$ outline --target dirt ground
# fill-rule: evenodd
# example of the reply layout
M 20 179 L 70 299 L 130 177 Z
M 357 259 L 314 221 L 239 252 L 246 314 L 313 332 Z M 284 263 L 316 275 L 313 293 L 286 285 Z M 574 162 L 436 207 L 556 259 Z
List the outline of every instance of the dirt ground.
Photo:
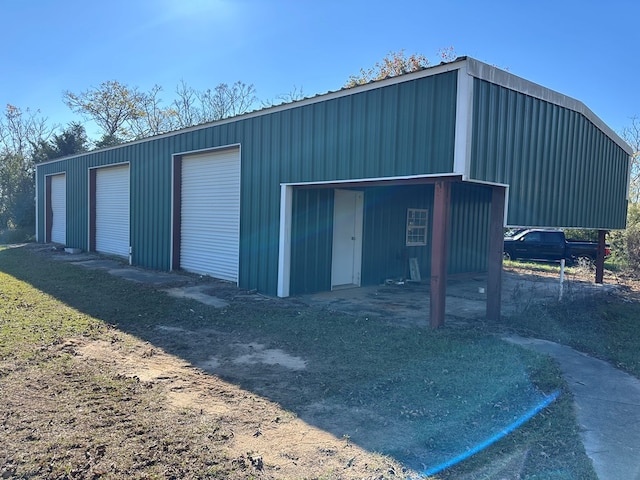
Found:
M 241 330 L 219 330 L 203 327 L 196 322 L 161 323 L 150 321 L 141 323 L 139 331 L 122 332 L 114 329 L 106 340 L 75 338 L 53 348 L 72 356 L 75 362 L 96 365 L 98 369 L 117 373 L 159 393 L 159 402 L 166 402 L 161 409 L 174 412 L 188 411 L 200 415 L 200 423 L 213 419 L 222 424 L 225 454 L 233 460 L 238 478 L 400 478 L 416 475 L 416 471 L 410 470 L 391 458 L 373 453 L 383 439 L 369 438 L 356 444 L 346 433 L 371 413 L 361 410 L 351 426 L 349 418 L 358 408 L 345 411 L 341 423 L 342 430 L 321 428 L 323 415 L 336 415 L 335 411 L 325 410 L 321 401 L 306 408 L 303 415 L 293 414 L 290 406 L 295 404 L 294 386 L 308 367 L 307 358 L 289 353 L 285 345 L 273 345 L 254 340 L 249 343 Z M 216 283 L 211 289 L 217 299 L 229 303 L 239 301 L 253 303 L 259 312 L 262 302 L 278 302 L 287 309 L 303 308 L 309 299 L 295 299 L 285 302 L 242 291 L 226 283 Z M 503 469 L 492 472 L 503 478 L 519 478 L 518 468 L 523 464 L 527 451 L 508 459 Z M 87 457 L 94 478 L 108 477 L 108 469 L 95 453 Z M 13 478 L 12 460 L 7 460 L 1 471 L 2 478 Z M 406 430 L 399 424 L 395 442 L 401 450 Z M 483 302 L 474 284 L 468 299 Z M 86 478 L 88 470 L 76 474 L 54 478 Z M 58 254 L 42 249 L 40 255 L 54 256 Z M 385 418 L 372 418 L 371 422 L 385 423 Z M 316 420 L 312 423 L 304 422 L 305 415 Z M 272 392 L 285 391 L 280 399 Z M 390 425 L 386 435 L 395 435 Z M 513 270 L 517 276 L 525 272 Z M 542 277 L 552 274 L 536 273 Z M 279 384 L 289 388 L 278 389 Z
M 79 357 L 105 363 L 122 374 L 139 379 L 142 383 L 159 387 L 165 392 L 171 408 L 193 410 L 205 416 L 223 419 L 224 429 L 230 433 L 230 440 L 225 446 L 227 453 L 248 476 L 272 478 L 300 478 L 301 472 L 305 476 L 319 476 L 334 471 L 336 478 L 381 478 L 403 468 L 395 462 L 372 454 L 343 438 L 338 438 L 303 421 L 274 403 L 188 364 L 182 359 L 168 354 L 147 343 L 138 343 L 131 349 L 129 340 L 124 342 L 128 347 L 119 348 L 120 342 L 75 342 L 70 346 Z M 274 365 L 278 362 L 282 368 L 295 370 L 301 368 L 302 360 L 288 357 L 283 352 L 259 350 L 255 353 L 261 358 L 252 358 L 250 353 L 243 357 L 210 359 L 203 361 L 201 368 L 216 367 L 230 360 L 239 363 L 265 362 Z M 167 328 L 165 335 L 191 334 Z M 246 345 L 246 351 L 251 352 L 252 346 Z

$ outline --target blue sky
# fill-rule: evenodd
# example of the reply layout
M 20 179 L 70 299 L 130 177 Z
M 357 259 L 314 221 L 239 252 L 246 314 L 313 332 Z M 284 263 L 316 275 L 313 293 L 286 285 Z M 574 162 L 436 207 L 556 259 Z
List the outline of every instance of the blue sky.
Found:
M 238 80 L 254 84 L 259 98 L 265 100 L 301 87 L 307 96 L 341 88 L 350 75 L 371 66 L 389 52 L 404 49 L 406 53 L 421 53 L 438 64 L 437 51 L 452 45 L 458 55 L 468 55 L 580 100 L 617 132 L 629 124 L 631 116 L 640 115 L 640 97 L 638 90 L 640 43 L 635 22 L 640 18 L 640 3 L 636 0 L 535 0 L 492 1 L 370 0 L 111 0 L 107 2 L 80 0 L 0 0 L 4 44 L 0 52 L 0 105 L 11 103 L 23 109 L 37 109 L 53 123 L 63 124 L 80 119 L 62 103 L 62 91 L 80 92 L 107 80 L 115 80 L 148 91 L 155 83 L 163 87 L 162 99 L 169 101 L 180 79 L 198 90 Z

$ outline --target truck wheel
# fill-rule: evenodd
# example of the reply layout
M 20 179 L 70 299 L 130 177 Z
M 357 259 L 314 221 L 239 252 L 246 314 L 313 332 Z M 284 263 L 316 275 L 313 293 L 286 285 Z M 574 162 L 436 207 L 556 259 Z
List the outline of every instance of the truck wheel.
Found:
M 593 260 L 588 256 L 584 255 L 582 256 L 578 256 L 576 259 L 576 265 L 581 268 L 585 268 L 590 269 L 594 265 Z
M 511 261 L 511 255 L 509 253 L 505 252 L 503 252 L 503 260 L 506 261 Z

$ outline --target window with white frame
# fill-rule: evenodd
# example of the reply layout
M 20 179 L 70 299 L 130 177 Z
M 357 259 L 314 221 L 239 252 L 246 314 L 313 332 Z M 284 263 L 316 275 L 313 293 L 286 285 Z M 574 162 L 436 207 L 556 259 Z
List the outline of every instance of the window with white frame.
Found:
M 427 245 L 427 235 L 428 213 L 428 209 L 419 209 L 409 208 L 407 212 L 406 237 L 406 246 L 422 246 Z

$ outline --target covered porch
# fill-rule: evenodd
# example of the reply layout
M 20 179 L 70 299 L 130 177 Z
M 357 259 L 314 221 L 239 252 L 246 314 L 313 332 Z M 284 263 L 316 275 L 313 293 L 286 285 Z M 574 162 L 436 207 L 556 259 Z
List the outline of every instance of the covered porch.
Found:
M 507 186 L 466 182 L 459 175 L 419 176 L 293 184 L 282 184 L 281 189 L 281 206 L 278 296 L 321 294 L 348 290 L 410 280 L 416 285 L 415 296 L 429 302 L 419 309 L 423 320 L 435 328 L 444 325 L 447 301 L 448 276 L 454 274 L 483 273 L 485 316 L 489 318 L 499 317 L 501 308 L 502 250 Z M 363 293 L 347 293 L 357 297 Z

